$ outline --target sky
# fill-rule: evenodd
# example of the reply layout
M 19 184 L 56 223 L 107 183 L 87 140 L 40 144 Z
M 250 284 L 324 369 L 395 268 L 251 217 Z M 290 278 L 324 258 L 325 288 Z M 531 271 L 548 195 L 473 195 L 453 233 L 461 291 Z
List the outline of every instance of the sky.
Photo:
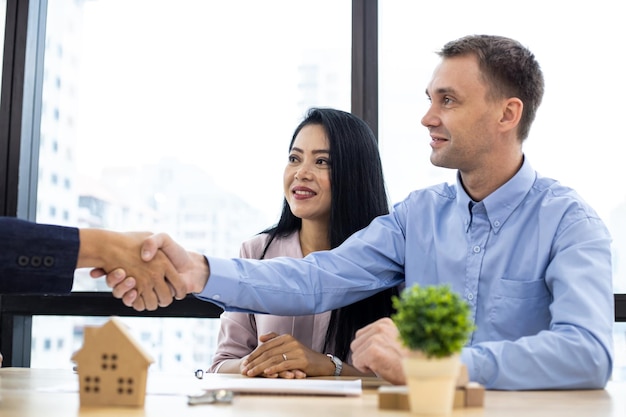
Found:
M 341 10 L 336 2 L 326 0 L 306 9 L 306 19 L 281 18 L 271 23 L 262 16 L 280 11 L 288 17 L 294 2 L 276 0 L 264 3 L 245 1 L 220 2 L 202 1 L 184 1 L 175 3 L 160 1 L 107 1 L 86 2 L 82 60 L 80 135 L 81 155 L 97 155 L 97 158 L 78 158 L 82 172 L 98 172 L 103 166 L 151 163 L 164 156 L 173 157 L 206 170 L 222 186 L 269 213 L 276 213 L 282 202 L 282 172 L 287 160 L 288 145 L 294 130 L 304 115 L 298 107 L 298 68 L 302 61 L 301 53 L 309 48 L 340 47 L 350 51 L 350 28 L 338 24 L 350 21 L 348 1 Z M 320 29 L 321 22 L 338 25 L 343 43 L 339 45 L 335 34 Z M 337 12 L 323 18 L 323 8 L 331 6 Z M 349 85 L 344 102 L 349 104 Z M 349 51 L 345 62 L 349 72 Z
M 96 173 L 101 166 L 149 163 L 167 155 L 201 167 L 227 188 L 268 212 L 274 212 L 282 193 L 282 174 L 290 136 L 303 115 L 298 106 L 298 66 L 310 48 L 349 48 L 349 1 L 326 0 L 309 7 L 309 1 L 199 1 L 95 0 L 86 2 L 81 86 L 80 153 L 81 170 Z M 534 167 L 544 175 L 554 177 L 578 190 L 606 220 L 614 207 L 626 200 L 620 185 L 622 156 L 617 150 L 624 138 L 617 126 L 621 117 L 620 98 L 625 96 L 621 58 L 615 55 L 626 35 L 619 13 L 610 13 L 611 0 L 554 2 L 530 0 L 522 4 L 488 0 L 474 1 L 421 2 L 397 0 L 379 2 L 380 122 L 380 145 L 392 203 L 401 200 L 413 189 L 453 178 L 453 173 L 430 166 L 427 130 L 419 123 L 428 103 L 423 92 L 437 61 L 434 52 L 447 41 L 471 33 L 499 34 L 516 38 L 534 52 L 542 66 L 546 81 L 546 95 L 524 148 Z

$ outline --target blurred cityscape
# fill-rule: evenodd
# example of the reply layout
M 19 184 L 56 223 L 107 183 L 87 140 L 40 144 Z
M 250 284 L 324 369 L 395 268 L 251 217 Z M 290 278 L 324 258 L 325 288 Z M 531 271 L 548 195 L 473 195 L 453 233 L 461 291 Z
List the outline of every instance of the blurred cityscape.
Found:
M 222 188 L 200 167 L 170 156 L 165 156 L 151 164 L 140 163 L 125 167 L 116 166 L 111 160 L 111 167 L 92 173 L 78 172 L 79 158 L 99 158 L 99 155 L 79 153 L 80 142 L 87 140 L 79 132 L 80 102 L 81 40 L 84 7 L 95 3 L 90 0 L 54 0 L 49 3 L 48 10 L 41 119 L 38 180 L 37 222 L 103 228 L 121 231 L 140 230 L 169 233 L 187 249 L 220 257 L 238 257 L 240 243 L 278 220 L 247 202 L 236 192 Z M 216 346 L 219 319 L 167 318 L 122 318 L 131 332 L 155 359 L 154 369 L 165 371 L 205 369 L 209 366 Z M 85 317 L 38 316 L 33 318 L 31 367 L 68 368 L 73 366 L 69 359 L 82 343 L 84 325 L 102 325 L 107 318 Z M 298 94 L 295 112 L 302 114 L 315 103 L 337 103 L 337 97 L 349 98 L 345 93 L 337 91 L 350 73 L 339 69 L 332 63 L 337 61 L 332 51 L 311 50 L 298 65 Z M 110 291 L 103 279 L 91 279 L 87 270 L 77 270 L 73 291 Z M 281 209 L 281 198 L 275 198 L 276 217 Z M 286 150 L 290 137 L 285 136 L 280 148 Z M 169 146 L 176 148 L 180 146 L 173 137 Z M 268 187 L 283 190 L 279 182 Z M 104 118 L 101 123 L 117 123 Z M 191 156 L 195 149 L 187 149 Z M 219 152 L 219 143 L 214 147 Z

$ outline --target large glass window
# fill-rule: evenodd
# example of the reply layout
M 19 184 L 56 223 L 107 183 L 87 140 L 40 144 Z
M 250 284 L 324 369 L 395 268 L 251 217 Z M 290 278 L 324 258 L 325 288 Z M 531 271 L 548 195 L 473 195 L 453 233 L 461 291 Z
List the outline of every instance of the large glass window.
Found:
M 150 230 L 167 232 L 189 249 L 220 256 L 237 256 L 241 242 L 277 221 L 282 202 L 282 176 L 292 132 L 310 106 L 328 106 L 350 111 L 351 1 L 318 0 L 312 8 L 309 2 L 240 0 L 230 1 L 183 0 L 49 0 L 48 8 L 41 123 L 37 218 L 39 222 L 129 230 Z M 178 326 L 186 332 L 179 347 L 168 346 L 170 356 L 190 367 L 208 366 L 215 344 L 215 320 L 204 320 L 206 327 L 189 319 L 186 324 L 146 326 L 153 333 L 144 340 L 166 340 L 159 332 Z M 50 328 L 67 335 L 68 341 L 61 344 L 64 359 L 74 346 L 73 340 L 88 318 L 36 317 L 33 324 L 32 367 L 60 366 L 41 348 Z M 90 279 L 85 271 L 78 271 L 74 290 L 107 290 L 103 282 Z M 162 361 L 158 364 L 163 370 L 178 361 Z M 195 340 L 202 340 L 201 348 L 189 353 Z
M 235 255 L 241 241 L 276 220 L 281 199 L 280 178 L 288 140 L 306 108 L 315 104 L 350 110 L 350 1 L 322 0 L 314 5 L 286 0 L 252 1 L 48 0 L 48 6 L 37 212 L 37 221 L 125 230 L 149 229 L 169 232 L 189 248 L 221 256 Z M 573 187 L 596 208 L 613 233 L 615 293 L 626 292 L 626 274 L 622 259 L 626 250 L 626 194 L 618 182 L 619 152 L 603 149 L 620 143 L 611 122 L 619 120 L 615 100 L 625 87 L 619 83 L 618 41 L 625 36 L 616 2 L 604 0 L 591 4 L 577 1 L 564 4 L 530 0 L 521 7 L 491 0 L 453 1 L 442 4 L 401 0 L 379 3 L 380 143 L 391 200 L 397 202 L 414 189 L 453 178 L 453 172 L 433 167 L 429 161 L 428 135 L 419 122 L 427 106 L 424 90 L 438 57 L 434 54 L 446 41 L 470 33 L 493 33 L 512 36 L 532 48 L 543 66 L 547 84 L 546 95 L 524 150 L 537 170 Z M 37 346 L 74 351 L 83 323 L 99 321 L 87 318 L 35 318 L 33 326 L 33 367 L 70 365 L 67 352 L 54 361 L 37 351 Z M 206 366 L 212 353 L 215 325 L 177 322 L 147 326 L 151 328 L 189 327 L 202 345 L 191 352 L 173 348 L 174 356 L 180 366 Z M 626 375 L 626 326 L 615 324 L 616 363 L 614 376 Z M 82 271 L 77 274 L 75 290 L 106 290 L 100 281 L 91 280 Z M 141 339 L 149 341 L 164 333 L 142 334 Z M 0 0 L 0 13 L 4 14 L 5 2 Z M 68 335 L 60 341 L 55 333 Z
M 626 220 L 626 190 L 622 184 L 622 154 L 615 151 L 624 138 L 615 125 L 621 118 L 621 109 L 615 99 L 626 95 L 626 86 L 622 82 L 620 50 L 626 35 L 618 3 L 611 0 L 600 0 L 592 3 L 579 1 L 565 3 L 530 0 L 523 3 L 505 3 L 494 0 L 427 2 L 401 1 L 379 2 L 380 143 L 386 177 L 393 201 L 403 199 L 411 190 L 446 180 L 454 180 L 454 172 L 432 166 L 429 161 L 429 135 L 419 121 L 429 105 L 424 92 L 438 58 L 435 53 L 448 41 L 469 34 L 483 33 L 510 36 L 528 46 L 535 54 L 543 69 L 546 82 L 545 96 L 524 148 L 531 163 L 541 174 L 555 178 L 578 191 L 597 211 L 607 224 L 614 238 L 614 291 L 622 294 L 626 289 Z M 614 376 L 624 375 L 626 368 L 626 326 L 615 324 L 615 341 L 617 357 Z

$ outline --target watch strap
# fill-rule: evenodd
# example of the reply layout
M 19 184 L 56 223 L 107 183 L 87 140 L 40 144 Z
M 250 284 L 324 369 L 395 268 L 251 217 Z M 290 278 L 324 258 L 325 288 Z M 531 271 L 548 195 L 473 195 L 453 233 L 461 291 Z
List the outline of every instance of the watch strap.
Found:
M 329 358 L 331 362 L 335 365 L 335 369 L 334 376 L 340 376 L 342 371 L 343 365 L 343 361 L 342 363 L 341 359 L 331 354 L 326 354 Z

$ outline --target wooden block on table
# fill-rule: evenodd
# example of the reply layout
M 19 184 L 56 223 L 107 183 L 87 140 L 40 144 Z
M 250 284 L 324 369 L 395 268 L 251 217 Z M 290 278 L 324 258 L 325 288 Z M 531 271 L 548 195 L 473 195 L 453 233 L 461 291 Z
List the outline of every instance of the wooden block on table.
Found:
M 482 407 L 484 404 L 485 387 L 480 384 L 476 382 L 469 382 L 464 389 L 466 395 L 465 402 L 465 407 Z
M 407 393 L 408 391 L 406 384 L 401 386 L 382 386 L 378 388 L 378 399 L 379 409 L 394 410 L 409 410 L 408 397 Z
M 378 390 L 378 401 L 379 409 L 390 410 L 410 410 L 408 398 L 408 389 L 406 385 L 402 386 L 381 386 Z M 462 387 L 457 387 L 455 391 L 454 402 L 453 408 L 478 407 L 482 407 L 484 403 L 484 395 L 485 391 L 483 386 L 475 382 L 468 382 L 466 386 Z

